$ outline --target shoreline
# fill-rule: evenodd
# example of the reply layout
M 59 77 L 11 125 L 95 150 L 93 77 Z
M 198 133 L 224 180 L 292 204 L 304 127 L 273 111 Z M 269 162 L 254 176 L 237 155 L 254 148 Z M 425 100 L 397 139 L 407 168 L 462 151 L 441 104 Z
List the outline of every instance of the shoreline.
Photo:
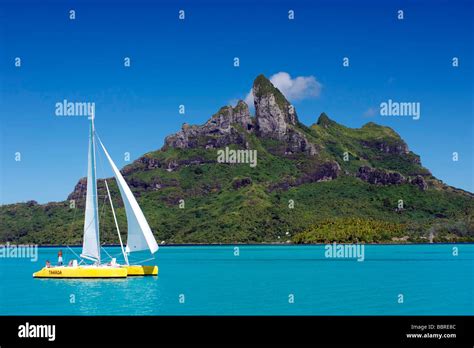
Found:
M 171 244 L 167 244 L 159 245 L 159 248 L 166 247 L 178 247 L 207 246 L 290 246 L 294 247 L 301 246 L 323 246 L 335 243 L 343 245 L 347 244 L 350 245 L 354 244 L 369 245 L 403 245 L 407 246 L 422 245 L 447 245 L 470 244 L 474 244 L 474 242 L 454 242 L 432 243 L 347 243 L 332 242 L 328 243 L 315 243 L 305 244 L 283 243 L 201 243 Z M 28 246 L 35 245 L 41 248 L 55 248 L 62 247 L 81 248 L 83 245 L 63 245 L 59 244 L 43 245 L 38 245 L 31 243 L 26 243 L 18 244 L 10 243 L 8 244 L 0 243 L 0 247 L 6 247 L 7 245 L 14 246 L 12 245 L 21 246 Z M 101 247 L 120 247 L 120 244 L 105 244 Z

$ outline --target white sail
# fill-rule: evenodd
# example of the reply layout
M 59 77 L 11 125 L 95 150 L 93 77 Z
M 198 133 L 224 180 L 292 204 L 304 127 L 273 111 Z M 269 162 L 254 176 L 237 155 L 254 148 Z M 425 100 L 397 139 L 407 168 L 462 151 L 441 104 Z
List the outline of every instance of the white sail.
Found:
M 134 196 L 123 177 L 110 156 L 102 142 L 98 139 L 101 146 L 111 166 L 118 185 L 125 208 L 127 218 L 128 230 L 127 246 L 126 247 L 127 252 L 131 252 L 145 250 L 149 250 L 154 254 L 158 249 L 158 245 L 154 237 L 147 221 Z
M 84 229 L 84 234 L 83 247 L 81 257 L 100 262 L 100 252 L 99 229 L 98 206 L 97 192 L 95 147 L 93 115 L 91 116 L 89 142 L 88 161 L 87 190 Z

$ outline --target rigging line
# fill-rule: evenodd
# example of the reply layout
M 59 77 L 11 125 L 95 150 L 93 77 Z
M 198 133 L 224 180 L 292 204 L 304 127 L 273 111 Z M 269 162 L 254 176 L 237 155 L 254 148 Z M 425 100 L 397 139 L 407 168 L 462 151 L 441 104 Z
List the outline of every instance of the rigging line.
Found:
M 122 252 L 119 253 L 111 255 L 113 256 L 111 257 L 118 258 L 116 257 L 122 255 L 123 256 Z
M 96 152 L 98 159 L 99 157 L 99 165 L 102 172 L 105 176 L 105 172 L 104 168 L 100 151 L 98 151 Z M 108 195 L 106 194 L 104 194 L 104 201 L 103 203 L 105 206 L 105 202 L 108 197 Z M 96 130 L 95 133 L 98 138 L 97 132 Z M 106 181 L 105 177 L 104 179 L 103 178 L 104 182 Z
M 105 259 L 106 260 L 110 259 L 108 258 L 113 259 L 115 258 L 116 260 L 118 257 L 118 256 L 122 255 L 123 257 L 123 254 L 121 253 L 116 254 L 112 255 L 111 255 L 108 253 L 107 252 L 105 249 L 102 248 L 104 247 L 101 247 L 104 251 L 107 255 Z
M 97 151 L 98 156 L 97 156 L 99 159 L 99 164 L 101 169 L 103 173 L 105 173 L 104 168 L 102 157 L 101 151 Z M 101 144 L 101 141 L 97 131 L 95 131 L 95 135 Z M 104 181 L 106 180 L 105 178 Z
M 127 255 L 123 246 L 122 240 L 118 223 L 113 205 L 112 199 L 111 197 L 109 188 L 106 180 L 104 180 L 105 185 L 107 190 L 108 197 L 110 202 L 111 209 L 116 227 L 119 239 L 120 245 L 126 264 L 128 265 L 129 263 Z
M 129 263 L 125 250 L 123 246 L 122 239 L 117 219 L 113 205 L 113 203 L 108 184 L 106 179 L 104 179 L 104 183 L 106 188 L 107 194 L 104 199 L 104 205 L 105 203 L 105 198 L 109 197 L 108 198 L 110 203 L 111 210 L 115 224 L 116 227 L 122 253 L 126 264 L 128 265 Z M 101 171 L 105 173 L 102 159 L 102 155 L 100 151 L 98 152 L 99 164 Z M 96 132 L 95 135 L 98 139 L 100 143 L 100 139 L 97 133 Z
M 82 258 L 78 255 L 77 254 L 72 248 L 71 249 L 69 245 L 66 245 L 67 247 L 77 258 L 81 259 Z
M 105 220 L 104 213 L 106 205 L 105 203 L 107 198 L 107 195 L 104 195 L 104 197 L 101 209 L 99 213 L 99 222 L 103 227 L 104 218 Z M 95 156 L 99 158 L 99 165 L 101 170 L 104 175 L 105 173 L 105 172 L 103 168 L 101 159 L 100 155 L 100 151 L 96 151 Z M 95 133 L 96 133 L 95 129 L 94 132 Z M 102 246 L 101 247 L 102 249 Z
M 112 259 L 113 257 L 107 252 L 105 248 L 101 246 L 101 248 L 108 256 L 109 257 Z
M 137 264 L 153 260 L 155 260 L 155 258 L 153 257 L 151 258 L 149 258 L 144 260 L 138 261 L 135 263 L 131 263 L 131 265 Z
M 102 223 L 101 219 L 103 219 L 104 213 L 105 208 L 106 206 L 105 202 L 107 197 L 106 198 L 105 196 L 102 204 L 101 211 L 99 213 L 99 223 Z
M 102 156 L 100 151 L 97 151 L 99 159 L 99 164 L 101 168 L 101 170 L 105 173 L 103 164 L 102 160 Z M 99 141 L 100 143 L 100 138 L 97 131 L 96 130 L 95 135 Z

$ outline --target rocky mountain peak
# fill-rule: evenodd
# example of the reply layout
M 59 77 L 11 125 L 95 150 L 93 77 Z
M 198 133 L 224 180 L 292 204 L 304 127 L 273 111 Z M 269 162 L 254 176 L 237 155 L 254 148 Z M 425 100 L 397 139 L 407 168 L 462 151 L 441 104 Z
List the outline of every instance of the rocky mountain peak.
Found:
M 245 129 L 248 129 L 248 126 L 253 124 L 252 123 L 248 106 L 244 101 L 240 100 L 235 107 L 230 106 L 226 106 L 222 107 L 219 111 L 210 118 L 203 127 L 211 131 L 228 131 L 233 124 L 237 124 L 241 126 Z
M 164 150 L 168 147 L 181 148 L 213 148 L 226 146 L 232 144 L 247 146 L 246 137 L 248 133 L 255 133 L 258 137 L 275 139 L 281 141 L 284 146 L 283 153 L 287 155 L 304 152 L 314 156 L 317 152 L 315 145 L 311 143 L 301 128 L 294 108 L 280 92 L 264 75 L 260 75 L 254 80 L 253 89 L 255 112 L 255 118 L 251 117 L 248 106 L 244 101 L 240 100 L 235 107 L 225 106 L 221 108 L 202 126 L 184 124 L 179 132 L 169 136 L 165 140 Z
M 259 134 L 280 140 L 284 140 L 288 132 L 289 125 L 295 125 L 299 122 L 294 108 L 287 100 L 281 92 L 263 75 L 259 75 L 255 80 L 253 86 L 253 92 L 257 130 Z
M 256 132 L 258 136 L 275 139 L 286 143 L 285 154 L 291 154 L 304 152 L 314 156 L 317 152 L 316 147 L 309 141 L 304 133 L 298 128 L 299 124 L 298 118 L 294 107 L 288 101 L 278 88 L 277 88 L 263 75 L 259 75 L 255 80 L 252 88 L 254 99 Z
M 245 131 L 249 132 L 253 131 L 254 125 L 249 110 L 248 106 L 244 101 L 240 100 L 235 107 L 229 106 L 225 106 L 221 108 L 202 126 L 183 124 L 182 129 L 178 132 L 165 138 L 165 147 L 183 148 L 195 148 L 200 147 L 211 148 L 225 146 L 229 144 L 241 144 L 245 143 L 243 136 L 235 127 L 237 125 L 242 127 Z

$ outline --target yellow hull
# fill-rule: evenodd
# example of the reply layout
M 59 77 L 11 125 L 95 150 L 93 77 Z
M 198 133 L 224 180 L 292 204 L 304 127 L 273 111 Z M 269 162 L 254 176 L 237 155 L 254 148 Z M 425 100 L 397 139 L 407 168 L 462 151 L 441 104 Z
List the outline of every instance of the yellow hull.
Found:
M 45 267 L 39 271 L 34 273 L 32 277 L 39 278 L 123 278 L 127 277 L 127 270 L 123 268 L 119 267 L 106 267 L 87 266 L 67 267 L 64 266 L 60 267 L 55 267 L 47 268 Z
M 129 276 L 157 276 L 158 274 L 158 266 L 149 266 L 135 265 L 125 266 L 124 264 L 123 268 L 126 269 L 128 277 Z

